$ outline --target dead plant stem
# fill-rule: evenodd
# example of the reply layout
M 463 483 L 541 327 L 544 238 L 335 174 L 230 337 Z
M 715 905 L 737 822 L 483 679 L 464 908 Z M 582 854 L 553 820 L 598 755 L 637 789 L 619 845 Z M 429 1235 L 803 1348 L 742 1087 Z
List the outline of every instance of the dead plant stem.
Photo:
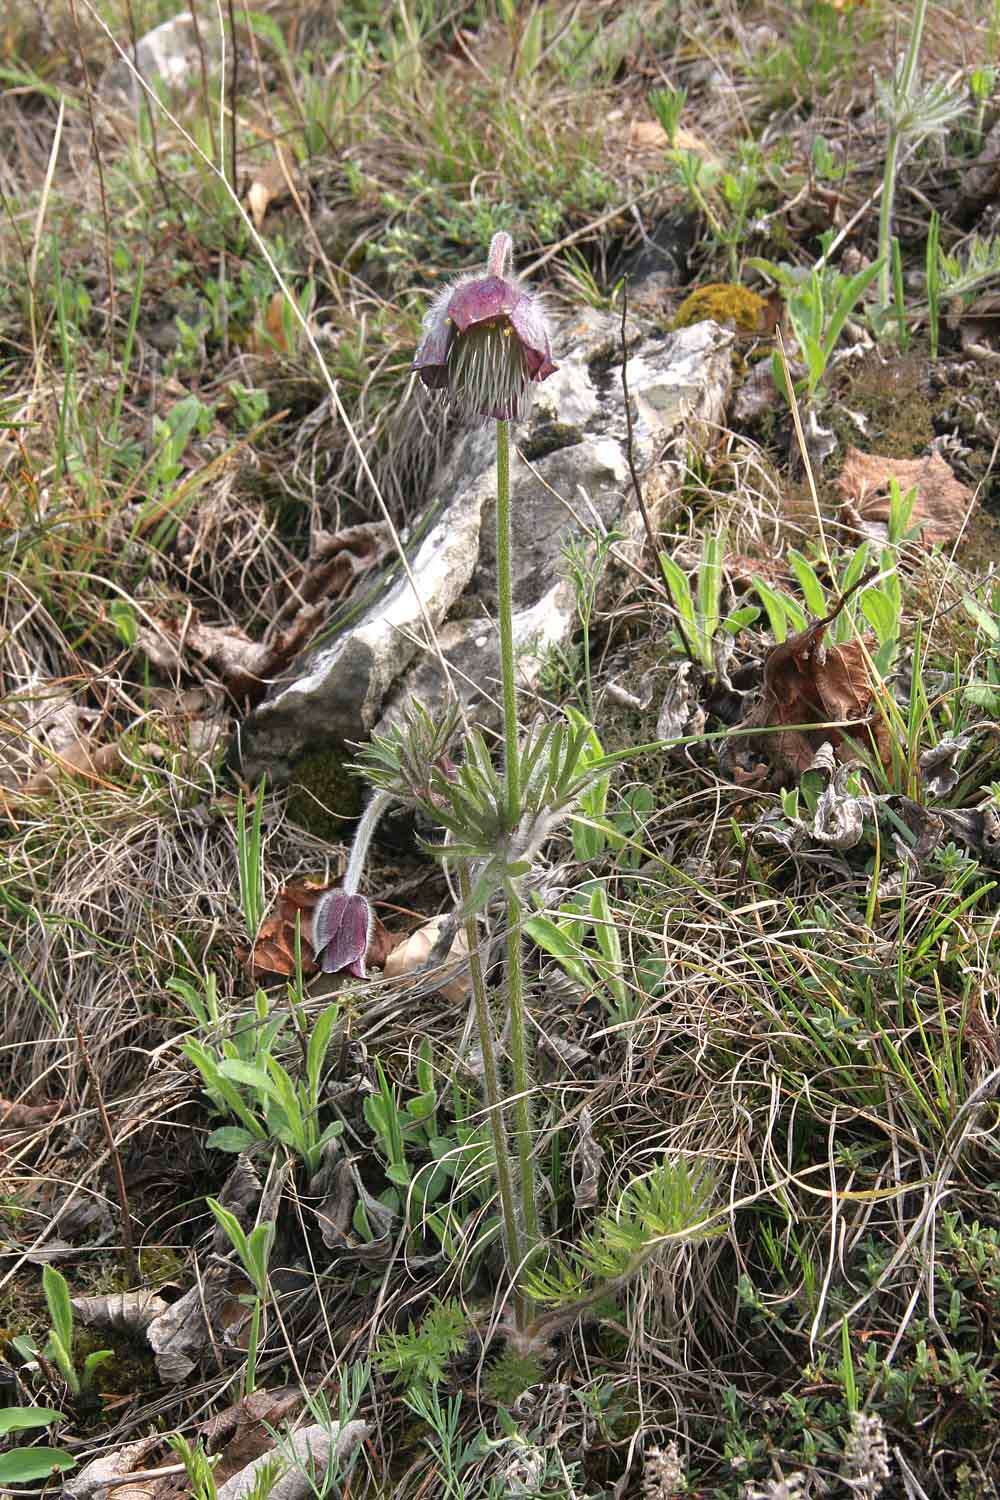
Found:
M 74 1025 L 81 1059 L 93 1091 L 100 1121 L 107 1142 L 113 1169 L 121 1216 L 123 1250 L 129 1274 L 135 1286 L 139 1286 L 141 1282 L 140 1270 L 134 1246 L 131 1214 L 120 1154 L 107 1111 L 101 1084 L 92 1062 L 78 1017 L 74 1015 Z

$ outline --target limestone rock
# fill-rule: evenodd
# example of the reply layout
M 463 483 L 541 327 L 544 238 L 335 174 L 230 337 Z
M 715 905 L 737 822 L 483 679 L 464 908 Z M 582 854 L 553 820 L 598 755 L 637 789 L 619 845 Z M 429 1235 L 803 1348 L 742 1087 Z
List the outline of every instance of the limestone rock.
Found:
M 212 67 L 218 60 L 220 51 L 218 26 L 207 14 L 196 19 L 189 11 L 184 11 L 155 27 L 137 41 L 134 60 L 127 44 L 124 49 L 148 85 L 164 84 L 170 87 L 195 86 L 196 79 L 200 83 L 202 58 Z M 134 106 L 138 104 L 141 88 L 127 62 L 120 57 L 106 71 L 100 84 L 106 95 L 125 95 Z
M 499 667 L 496 626 L 494 435 L 491 428 L 463 433 L 438 473 L 432 492 L 436 516 L 410 562 L 437 645 L 428 639 L 425 620 L 407 578 L 398 573 L 384 595 L 345 633 L 305 657 L 244 724 L 241 750 L 245 775 L 282 781 L 301 752 L 319 742 L 357 741 L 395 716 L 412 694 L 434 709 L 443 706 L 452 690 L 459 691 L 473 719 L 485 727 L 499 720 Z M 556 349 L 559 371 L 540 386 L 531 416 L 514 437 L 518 452 L 512 458 L 514 626 L 522 688 L 535 688 L 549 649 L 570 643 L 577 622 L 572 588 L 565 580 L 562 553 L 566 539 L 601 524 L 637 537 L 638 514 L 628 466 L 626 419 L 621 374 L 621 333 L 619 316 L 586 308 L 563 326 Z M 702 440 L 723 421 L 732 381 L 731 333 L 707 321 L 667 335 L 631 320 L 626 328 L 627 374 L 633 421 L 633 458 L 640 474 L 660 464 L 667 450 L 685 452 L 685 439 Z M 452 689 L 440 664 L 447 661 Z

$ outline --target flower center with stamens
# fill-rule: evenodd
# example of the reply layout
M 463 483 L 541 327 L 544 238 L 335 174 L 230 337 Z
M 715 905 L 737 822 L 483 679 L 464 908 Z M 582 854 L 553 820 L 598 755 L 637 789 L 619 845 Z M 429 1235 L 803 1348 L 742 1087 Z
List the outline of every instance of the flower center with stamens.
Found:
M 449 384 L 451 399 L 470 415 L 487 415 L 502 419 L 519 420 L 528 410 L 531 394 L 531 378 L 525 352 L 508 319 L 503 317 L 473 324 L 466 332 L 453 333 L 448 353 Z

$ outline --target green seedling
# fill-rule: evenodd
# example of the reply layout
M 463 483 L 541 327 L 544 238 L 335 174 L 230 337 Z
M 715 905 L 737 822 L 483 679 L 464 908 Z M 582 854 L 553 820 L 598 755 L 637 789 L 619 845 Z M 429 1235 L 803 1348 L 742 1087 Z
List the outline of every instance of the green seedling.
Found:
M 687 575 L 667 553 L 660 553 L 659 561 L 674 610 L 676 627 L 687 655 L 698 664 L 710 679 L 714 680 L 718 674 L 716 641 L 721 630 L 735 637 L 743 627 L 758 619 L 759 609 L 744 606 L 723 616 L 721 612 L 723 588 L 722 566 L 726 548 L 726 532 L 722 531 L 705 536 L 697 574 L 696 597 L 692 592 Z
M 252 816 L 248 822 L 246 802 L 242 788 L 238 793 L 236 810 L 237 818 L 236 833 L 240 902 L 250 941 L 255 939 L 263 917 L 264 902 L 263 883 L 263 850 L 262 827 L 265 784 L 263 778 L 255 796 Z
M 672 150 L 669 155 L 681 187 L 704 218 L 710 239 L 727 255 L 729 278 L 734 282 L 739 280 L 743 247 L 747 240 L 747 233 L 765 181 L 762 154 L 755 142 L 743 143 L 739 160 L 731 170 L 708 162 L 700 153 L 689 150 Z
M 667 138 L 667 143 L 670 148 L 674 147 L 677 132 L 687 99 L 687 91 L 684 87 L 666 86 L 652 90 L 649 96 L 649 102 Z
M 603 532 L 595 538 L 587 540 L 575 536 L 562 545 L 563 565 L 574 588 L 577 612 L 581 627 L 584 675 L 585 704 L 588 717 L 593 723 L 594 707 L 590 649 L 590 629 L 599 583 L 609 554 L 615 543 L 621 540 L 622 534 L 616 530 Z
M 856 606 L 852 599 L 830 624 L 828 638 L 832 644 L 844 644 L 859 634 L 858 610 L 874 632 L 879 643 L 873 662 L 879 675 L 885 677 L 896 657 L 902 624 L 902 589 L 894 558 L 899 544 L 908 534 L 917 490 L 901 493 L 895 479 L 891 483 L 889 546 L 881 551 L 879 578 L 859 593 Z M 788 594 L 754 575 L 753 585 L 764 606 L 772 634 L 778 643 L 807 628 L 810 616 L 819 619 L 828 614 L 837 597 L 849 593 L 863 575 L 869 560 L 870 543 L 862 543 L 849 559 L 832 595 L 825 589 L 812 563 L 796 549 L 789 549 L 788 561 L 800 587 L 805 608 Z
M 27 1358 L 37 1357 L 39 1353 L 57 1368 L 71 1394 L 76 1398 L 92 1389 L 96 1368 L 114 1357 L 114 1350 L 94 1351 L 87 1355 L 78 1370 L 74 1356 L 74 1317 L 69 1286 L 64 1276 L 53 1266 L 46 1264 L 43 1268 L 42 1283 L 51 1325 L 44 1347 L 40 1350 L 33 1340 L 27 1337 L 20 1337 L 13 1341 L 19 1352 Z
M 613 1024 L 634 1020 L 643 997 L 641 988 L 628 980 L 617 920 L 603 882 L 587 882 L 554 916 L 541 914 L 525 919 L 525 933 L 541 948 L 557 961 L 569 976 L 589 994 L 596 994 Z
M 305 1062 L 305 1078 L 296 1081 L 274 1054 L 287 1017 L 271 1014 L 265 991 L 256 991 L 254 1018 L 214 1045 L 193 1037 L 186 1039 L 181 1049 L 201 1074 L 207 1094 L 218 1112 L 236 1117 L 240 1125 L 219 1127 L 209 1135 L 207 1144 L 217 1150 L 238 1153 L 275 1138 L 299 1156 L 310 1176 L 318 1169 L 325 1146 L 343 1132 L 344 1122 L 336 1119 L 324 1128 L 320 1124 L 322 1071 L 340 1008 L 334 1004 L 322 1012 L 309 1031 Z M 206 1016 L 218 1012 L 213 987 L 193 1003 Z M 191 988 L 186 981 L 173 979 L 167 985 L 187 1000 Z
M 782 289 L 799 356 L 806 367 L 806 377 L 796 385 L 796 395 L 805 394 L 811 402 L 821 393 L 828 367 L 845 325 L 880 272 L 881 261 L 847 278 L 827 264 L 804 273 L 799 269 L 757 257 L 747 263 L 775 281 Z M 772 372 L 777 389 L 790 401 L 781 354 L 772 355 Z
M 938 356 L 940 325 L 941 287 L 940 215 L 936 209 L 931 211 L 925 255 L 925 277 L 928 306 L 928 327 L 931 359 L 936 360 Z
M 243 1383 L 243 1395 L 248 1397 L 256 1388 L 256 1371 L 263 1312 L 269 1296 L 268 1264 L 274 1237 L 274 1225 L 270 1222 L 258 1223 L 250 1233 L 246 1234 L 236 1217 L 213 1198 L 208 1197 L 206 1201 L 217 1222 L 222 1228 L 231 1242 L 256 1293 L 253 1303 L 247 1349 L 247 1360 Z
M 715 1189 L 711 1176 L 695 1174 L 683 1160 L 664 1160 L 658 1167 L 628 1184 L 615 1207 L 600 1216 L 591 1231 L 581 1236 L 577 1248 L 561 1258 L 552 1257 L 547 1264 L 528 1273 L 528 1285 L 534 1301 L 562 1309 L 574 1306 L 582 1309 L 610 1289 L 625 1282 L 668 1242 L 691 1244 L 726 1233 L 713 1208 Z
M 966 102 L 944 82 L 920 83 L 918 65 L 928 0 L 915 0 L 906 55 L 888 82 L 879 82 L 878 93 L 887 128 L 887 137 L 879 222 L 878 247 L 878 316 L 884 321 L 890 306 L 891 247 L 895 190 L 899 176 L 899 155 L 904 146 L 914 147 L 928 137 L 941 134 L 966 109 Z
M 442 1120 L 430 1043 L 425 1039 L 417 1059 L 416 1093 L 402 1104 L 397 1088 L 390 1083 L 378 1058 L 375 1063 L 377 1090 L 364 1101 L 365 1119 L 373 1133 L 389 1185 L 377 1199 L 392 1216 L 404 1215 L 415 1247 L 424 1228 L 431 1232 L 449 1260 L 459 1253 L 463 1216 L 459 1209 L 488 1204 L 493 1196 L 493 1153 L 489 1128 L 481 1118 L 473 1118 L 470 1099 L 458 1085 L 452 1085 L 452 1121 Z M 363 1200 L 359 1198 L 353 1227 L 368 1242 L 374 1235 Z M 492 1216 L 481 1227 L 474 1250 L 480 1253 L 499 1228 L 499 1220 Z

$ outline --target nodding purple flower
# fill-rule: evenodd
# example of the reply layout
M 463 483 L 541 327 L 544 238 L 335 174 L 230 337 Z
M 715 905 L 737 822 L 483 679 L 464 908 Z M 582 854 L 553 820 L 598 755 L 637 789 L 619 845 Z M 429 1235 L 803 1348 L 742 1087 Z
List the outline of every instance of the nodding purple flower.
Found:
M 336 888 L 324 893 L 316 904 L 313 915 L 311 940 L 317 963 L 323 972 L 333 974 L 346 970 L 357 978 L 367 978 L 365 962 L 374 926 L 374 913 L 368 901 L 361 895 L 349 894 L 342 889 Z
M 548 324 L 538 298 L 523 287 L 510 270 L 512 239 L 502 231 L 492 238 L 485 276 L 466 275 L 441 292 L 425 316 L 422 337 L 412 365 L 427 388 L 442 391 L 465 415 L 520 421 L 531 407 L 532 386 L 548 377 L 558 368 L 552 361 Z

